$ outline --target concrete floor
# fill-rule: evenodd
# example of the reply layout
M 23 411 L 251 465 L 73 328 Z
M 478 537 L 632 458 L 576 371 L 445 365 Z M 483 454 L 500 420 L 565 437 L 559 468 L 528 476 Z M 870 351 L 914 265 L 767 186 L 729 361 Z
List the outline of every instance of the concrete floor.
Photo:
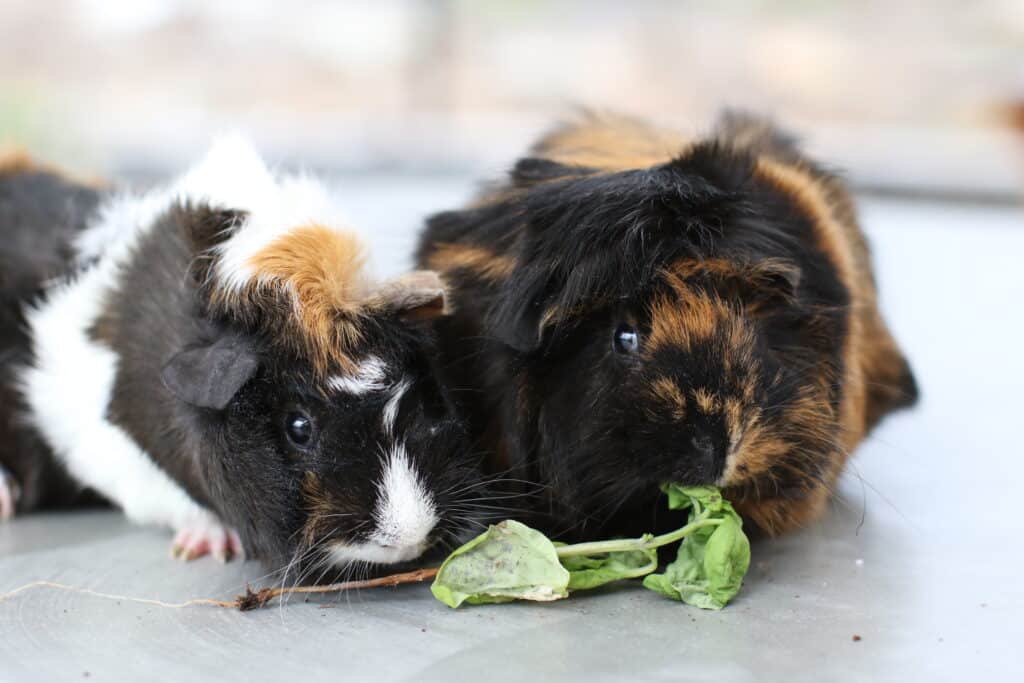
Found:
M 434 601 L 425 586 L 375 590 L 285 604 L 249 614 L 208 607 L 169 609 L 47 589 L 29 591 L 0 602 L 0 681 L 125 680 L 315 681 L 603 680 L 794 681 L 1022 680 L 1024 662 L 1019 647 L 1024 588 L 1021 578 L 1024 454 L 1018 434 L 1024 359 L 1021 353 L 1024 233 L 1024 212 L 1005 209 L 865 201 L 863 218 L 875 244 L 885 307 L 917 370 L 925 397 L 918 410 L 890 419 L 856 455 L 828 517 L 808 530 L 754 545 L 752 570 L 737 601 L 721 612 L 706 612 L 668 601 L 635 585 L 625 585 L 547 605 L 509 605 L 451 610 Z M 174 601 L 200 596 L 231 597 L 263 573 L 252 563 L 221 566 L 208 559 L 185 565 L 168 559 L 168 533 L 129 525 L 113 511 L 29 516 L 0 527 L 0 592 L 42 579 L 118 594 Z M 468 192 L 468 182 L 451 180 L 339 183 L 355 222 L 371 228 L 385 270 L 398 269 L 422 212 L 454 203 Z

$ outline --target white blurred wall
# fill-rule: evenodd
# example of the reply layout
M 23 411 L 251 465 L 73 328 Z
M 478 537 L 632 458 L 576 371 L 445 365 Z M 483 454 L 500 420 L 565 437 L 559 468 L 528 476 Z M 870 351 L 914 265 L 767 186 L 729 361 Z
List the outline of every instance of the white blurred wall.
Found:
M 349 170 L 410 168 L 492 172 L 500 169 L 538 132 L 579 105 L 620 109 L 698 131 L 723 104 L 767 111 L 805 135 L 813 149 L 868 184 L 1011 192 L 1019 186 L 1018 147 L 1005 123 L 1004 106 L 1024 96 L 1024 3 L 1019 0 L 858 2 L 728 0 L 712 3 L 600 0 L 407 0 L 281 2 L 268 0 L 0 0 L 0 141 L 26 144 L 60 161 L 91 170 L 157 172 L 186 163 L 218 130 L 247 129 L 273 157 L 314 167 Z

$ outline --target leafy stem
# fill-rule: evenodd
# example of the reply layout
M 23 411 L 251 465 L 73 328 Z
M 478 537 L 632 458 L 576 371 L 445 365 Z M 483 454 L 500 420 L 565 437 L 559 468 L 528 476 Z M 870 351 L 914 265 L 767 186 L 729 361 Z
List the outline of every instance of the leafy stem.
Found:
M 453 608 L 465 603 L 478 604 L 507 602 L 513 600 L 549 601 L 562 599 L 577 591 L 593 589 L 619 580 L 643 578 L 643 586 L 669 598 L 707 609 L 721 609 L 735 596 L 749 567 L 750 550 L 739 516 L 715 487 L 687 487 L 669 483 L 661 488 L 668 496 L 668 508 L 688 511 L 687 525 L 662 535 L 646 534 L 642 537 L 558 545 L 538 531 L 514 520 L 504 520 L 454 551 L 443 563 L 431 588 L 435 598 Z M 678 547 L 677 558 L 658 574 L 658 548 L 686 539 Z
M 657 548 L 680 540 L 691 534 L 699 528 L 710 526 L 716 526 L 722 523 L 723 519 L 699 519 L 674 531 L 657 536 L 651 536 L 633 539 L 618 539 L 594 542 L 588 542 L 556 547 L 556 552 L 559 558 L 578 556 L 589 556 L 617 552 L 640 551 Z

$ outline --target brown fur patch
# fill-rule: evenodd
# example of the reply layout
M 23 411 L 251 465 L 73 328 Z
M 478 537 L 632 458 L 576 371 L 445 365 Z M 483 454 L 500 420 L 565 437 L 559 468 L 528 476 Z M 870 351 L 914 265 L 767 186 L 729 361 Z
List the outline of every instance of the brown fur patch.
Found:
M 793 445 L 779 436 L 762 422 L 759 415 L 755 415 L 744 430 L 737 451 L 738 460 L 735 465 L 743 463 L 746 476 L 757 476 L 768 472 L 775 462 L 791 450 Z M 731 486 L 742 484 L 745 478 L 735 478 L 732 463 L 727 463 L 727 469 L 721 481 L 723 486 Z
M 712 258 L 700 259 L 686 258 L 677 260 L 668 266 L 667 270 L 681 280 L 686 280 L 699 276 L 707 275 L 721 279 L 746 279 L 749 268 L 737 262 L 719 258 Z
M 718 399 L 704 388 L 697 388 L 692 393 L 695 402 L 700 412 L 706 415 L 711 415 L 717 413 L 720 407 Z
M 651 383 L 651 390 L 655 397 L 669 406 L 671 416 L 673 420 L 682 421 L 686 419 L 686 403 L 685 398 L 677 383 L 673 379 L 666 377 L 660 377 Z
M 806 498 L 800 501 L 783 498 L 774 498 L 754 499 L 744 498 L 736 499 L 734 493 L 727 490 L 722 493 L 732 501 L 737 512 L 745 519 L 749 520 L 760 529 L 771 536 L 804 526 L 818 518 L 825 511 L 830 491 L 823 487 L 816 489 L 808 490 Z
M 778 424 L 800 433 L 802 442 L 810 436 L 817 445 L 808 450 L 802 450 L 780 433 L 776 425 L 767 424 L 759 413 L 751 417 L 720 482 L 728 498 L 761 529 L 773 535 L 802 525 L 812 520 L 822 511 L 845 459 L 841 446 L 837 446 L 832 428 L 836 419 L 823 386 L 809 386 L 778 418 Z M 787 495 L 780 495 L 780 480 L 786 480 Z
M 4 147 L 0 149 L 0 175 L 7 175 L 42 170 L 33 160 L 24 148 L 16 147 Z
M 737 296 L 743 291 L 745 313 L 757 313 L 761 304 L 761 299 L 767 299 L 773 292 L 776 296 L 791 297 L 791 290 L 795 288 L 801 276 L 799 268 L 786 260 L 766 258 L 752 263 L 740 262 L 718 258 L 697 259 L 685 258 L 674 262 L 665 269 L 682 281 L 689 281 L 695 278 L 708 278 L 723 286 Z
M 287 232 L 252 257 L 249 264 L 255 269 L 253 287 L 261 289 L 269 286 L 285 288 L 293 298 L 296 322 L 291 331 L 300 335 L 305 343 L 315 369 L 325 375 L 334 364 L 350 371 L 356 367 L 349 354 L 361 338 L 360 324 L 361 304 L 367 293 L 364 278 L 365 257 L 362 245 L 354 235 L 311 224 Z
M 509 276 L 515 267 L 516 263 L 514 258 L 503 254 L 499 254 L 483 247 L 451 243 L 440 243 L 433 245 L 433 250 L 426 261 L 430 268 L 446 273 L 458 270 L 465 270 L 482 279 L 493 281 L 499 281 Z
M 664 294 L 654 297 L 649 306 L 651 331 L 645 347 L 649 354 L 663 348 L 675 347 L 685 351 L 693 348 L 696 344 L 713 336 L 722 323 L 735 317 L 731 309 L 725 302 L 700 290 L 689 287 L 677 273 L 665 270 L 662 277 L 670 284 L 675 296 Z
M 605 113 L 587 113 L 580 121 L 562 127 L 543 137 L 532 149 L 532 154 L 563 164 L 615 171 L 644 168 L 665 163 L 685 152 L 690 143 L 689 139 L 679 133 L 652 127 L 639 120 L 624 116 Z

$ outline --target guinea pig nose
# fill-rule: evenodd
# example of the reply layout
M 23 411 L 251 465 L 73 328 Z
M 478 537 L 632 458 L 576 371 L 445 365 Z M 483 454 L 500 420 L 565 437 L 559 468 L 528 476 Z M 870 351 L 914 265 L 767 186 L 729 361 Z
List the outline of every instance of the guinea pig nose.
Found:
M 709 436 L 705 434 L 699 434 L 691 437 L 691 443 L 699 456 L 710 461 L 714 456 L 715 447 L 713 439 Z

